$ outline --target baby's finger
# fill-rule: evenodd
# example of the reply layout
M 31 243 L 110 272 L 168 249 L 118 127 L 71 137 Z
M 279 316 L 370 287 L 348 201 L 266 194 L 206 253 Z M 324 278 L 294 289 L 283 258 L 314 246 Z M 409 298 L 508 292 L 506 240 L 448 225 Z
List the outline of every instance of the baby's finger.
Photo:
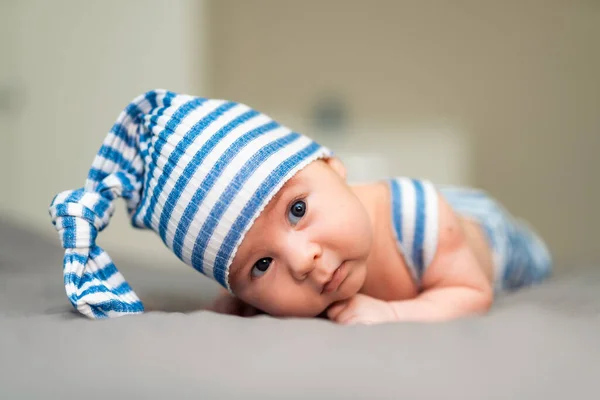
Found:
M 348 313 L 344 313 L 337 322 L 340 324 L 345 325 L 354 325 L 359 324 L 370 325 L 374 323 L 374 321 L 363 316 L 358 315 L 355 313 L 350 312 Z
M 333 317 L 332 320 L 339 324 L 346 325 L 344 324 L 349 324 L 350 322 L 355 320 L 359 317 L 355 308 L 350 305 L 348 305 L 344 308 Z
M 348 307 L 349 300 L 345 300 L 343 301 L 337 302 L 331 305 L 327 310 L 327 316 L 330 320 L 334 320 L 334 321 L 338 319 L 341 312 Z

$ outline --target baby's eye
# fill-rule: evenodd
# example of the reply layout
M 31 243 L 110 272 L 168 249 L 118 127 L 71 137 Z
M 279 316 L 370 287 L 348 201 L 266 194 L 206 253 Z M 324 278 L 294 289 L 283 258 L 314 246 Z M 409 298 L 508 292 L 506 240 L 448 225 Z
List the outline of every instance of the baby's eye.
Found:
M 304 201 L 300 200 L 295 202 L 294 202 L 289 211 L 288 217 L 291 223 L 294 225 L 299 222 L 300 219 L 305 215 L 306 211 L 306 204 Z
M 272 258 L 262 258 L 253 265 L 251 273 L 254 278 L 262 276 L 268 269 L 272 261 Z

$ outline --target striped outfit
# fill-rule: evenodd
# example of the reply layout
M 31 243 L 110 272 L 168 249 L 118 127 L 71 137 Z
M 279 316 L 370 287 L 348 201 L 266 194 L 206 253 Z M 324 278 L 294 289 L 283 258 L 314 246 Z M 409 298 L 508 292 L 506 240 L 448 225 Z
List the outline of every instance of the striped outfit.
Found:
M 195 97 L 162 90 L 152 90 L 136 98 L 121 112 L 95 158 L 83 188 L 61 192 L 52 199 L 49 211 L 65 250 L 63 274 L 67 296 L 77 310 L 90 318 L 104 318 L 144 312 L 143 305 L 105 251 L 96 245 L 96 235 L 107 226 L 114 211 L 114 201 L 119 197 L 124 198 L 132 226 L 155 231 L 180 260 L 229 289 L 228 274 L 231 262 L 242 239 L 262 210 L 288 179 L 311 162 L 330 155 L 330 151 L 310 139 L 279 124 L 268 116 L 239 103 Z
M 515 219 L 494 199 L 482 191 L 463 187 L 435 185 L 428 181 L 401 177 L 388 180 L 391 199 L 391 217 L 396 241 L 415 282 L 419 286 L 426 270 L 433 260 L 437 249 L 438 239 L 438 209 L 439 195 L 443 197 L 457 214 L 477 222 L 482 228 L 491 248 L 495 272 L 495 288 L 496 292 L 513 290 L 543 281 L 551 273 L 552 263 L 551 256 L 544 242 L 525 222 Z

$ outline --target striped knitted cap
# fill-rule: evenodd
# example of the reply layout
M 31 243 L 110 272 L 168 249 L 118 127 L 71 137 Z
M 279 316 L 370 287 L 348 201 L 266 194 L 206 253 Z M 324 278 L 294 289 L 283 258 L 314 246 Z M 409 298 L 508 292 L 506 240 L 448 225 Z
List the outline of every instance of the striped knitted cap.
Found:
M 106 227 L 114 210 L 114 199 L 124 197 L 132 226 L 154 230 L 170 250 L 184 262 L 229 289 L 228 274 L 230 265 L 237 249 L 255 219 L 287 180 L 310 162 L 330 155 L 330 151 L 312 140 L 279 124 L 268 116 L 240 103 L 202 98 L 160 90 L 152 90 L 134 99 L 119 116 L 95 158 L 83 188 L 61 192 L 52 200 L 49 213 L 65 248 L 64 267 L 64 281 L 67 294 L 74 307 L 89 318 L 103 318 L 143 312 L 143 305 L 115 266 L 106 252 L 95 244 L 97 233 Z

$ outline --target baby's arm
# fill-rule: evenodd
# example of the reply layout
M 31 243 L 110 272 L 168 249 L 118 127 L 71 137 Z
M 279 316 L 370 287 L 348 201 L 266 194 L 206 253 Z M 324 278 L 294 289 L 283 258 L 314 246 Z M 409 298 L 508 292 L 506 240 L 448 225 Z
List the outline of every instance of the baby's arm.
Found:
M 342 323 L 408 321 L 430 322 L 443 321 L 470 315 L 485 313 L 490 307 L 493 301 L 493 289 L 474 253 L 459 218 L 442 196 L 438 195 L 439 217 L 439 229 L 437 251 L 430 265 L 426 268 L 422 278 L 422 293 L 415 298 L 410 300 L 384 302 L 364 295 L 358 295 L 347 301 L 336 304 L 328 310 L 329 318 Z
M 485 313 L 493 303 L 493 289 L 489 280 L 477 259 L 458 216 L 442 196 L 438 195 L 439 215 L 439 228 L 438 245 L 435 257 L 424 273 L 422 278 L 423 292 L 415 299 L 390 303 L 399 320 L 441 321 L 478 313 Z

